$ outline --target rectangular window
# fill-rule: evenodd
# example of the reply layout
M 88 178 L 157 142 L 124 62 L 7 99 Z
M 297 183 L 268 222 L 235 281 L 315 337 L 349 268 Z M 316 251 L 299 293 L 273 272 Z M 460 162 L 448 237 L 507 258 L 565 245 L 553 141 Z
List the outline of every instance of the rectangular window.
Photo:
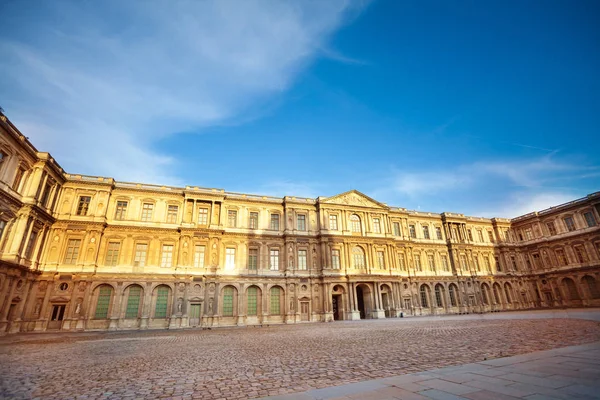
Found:
M 464 271 L 468 269 L 467 264 L 466 256 L 465 255 L 461 255 L 460 257 L 461 267 L 463 270 Z
M 126 216 L 126 212 L 128 204 L 128 202 L 126 201 L 117 201 L 116 205 L 115 216 L 115 220 L 124 220 Z
M 525 232 L 525 236 L 526 240 L 532 240 L 533 238 L 533 234 L 531 228 L 526 228 L 524 232 Z
M 416 238 L 416 232 L 415 225 L 411 225 L 413 224 L 409 225 L 409 233 L 411 238 Z
M 595 218 L 592 212 L 590 211 L 584 213 L 584 217 L 586 221 L 588 227 L 593 227 L 597 225 Z
M 126 311 L 125 318 L 136 318 L 138 317 L 140 301 L 141 297 L 141 288 L 138 286 L 131 286 L 129 290 L 127 301 Z
M 176 205 L 168 205 L 167 218 L 166 222 L 169 223 L 175 223 L 177 222 L 178 210 L 178 206 Z
M 541 261 L 540 260 L 540 256 L 538 253 L 534 253 L 532 256 L 534 261 L 534 264 L 537 270 L 542 269 Z
M 147 255 L 148 245 L 147 243 L 137 243 L 136 246 L 135 251 L 134 262 L 134 266 L 145 266 L 146 262 Z
M 443 270 L 447 272 L 451 269 L 449 269 L 448 259 L 446 255 L 442 255 L 441 257 Z
M 393 225 L 394 236 L 401 236 L 400 223 L 396 222 L 394 222 Z
M 249 249 L 248 268 L 250 270 L 257 270 L 258 262 L 258 249 L 254 248 L 250 248 L 252 249 Z
M 198 268 L 204 268 L 205 264 L 205 246 L 203 245 L 195 245 L 194 256 L 194 266 Z
M 574 221 L 572 217 L 565 217 L 564 220 L 566 227 L 569 232 L 571 231 L 575 231 L 575 226 Z
M 67 248 L 64 261 L 64 264 L 76 264 L 81 244 L 81 240 L 79 239 L 69 239 L 68 241 Z
M 298 250 L 298 269 L 301 270 L 307 270 L 307 250 Z
M 279 214 L 271 214 L 270 229 L 278 231 L 280 226 L 280 218 Z
M 477 256 L 473 256 L 473 260 L 475 265 L 475 268 L 477 272 L 480 272 L 481 270 L 479 262 L 479 257 Z
M 200 225 L 204 226 L 208 225 L 208 209 L 206 208 L 199 208 L 198 211 L 198 225 Z
M 52 186 L 50 182 L 48 182 L 45 186 L 44 190 L 42 194 L 42 197 L 40 202 L 43 207 L 46 207 L 47 205 L 48 200 L 50 192 L 52 188 Z
M 13 182 L 12 189 L 16 191 L 18 191 L 21 182 L 25 172 L 25 170 L 21 168 L 20 167 L 17 171 L 15 178 Z
M 338 226 L 337 215 L 330 215 L 329 218 L 329 229 L 332 230 L 338 230 Z
M 581 245 L 575 245 L 574 248 L 575 254 L 577 259 L 579 263 L 584 263 L 588 261 L 587 253 L 583 246 Z
M 337 249 L 333 249 L 332 252 L 332 268 L 335 269 L 340 269 L 340 251 Z
M 434 256 L 432 255 L 428 255 L 428 264 L 430 271 L 435 271 L 435 265 Z
M 119 256 L 120 244 L 120 242 L 109 242 L 107 246 L 107 252 L 106 254 L 105 265 L 109 266 L 113 266 L 117 265 Z
M 422 269 L 420 257 L 419 255 L 415 255 L 414 257 L 415 263 L 415 269 L 418 271 L 422 271 Z
M 79 215 L 83 216 L 87 215 L 89 208 L 90 203 L 91 201 L 91 197 L 89 196 L 80 196 L 76 214 Z
M 279 270 L 279 250 L 277 249 L 271 249 L 270 252 L 269 266 L 270 270 Z
M 518 267 L 515 256 L 511 256 L 511 261 L 513 268 L 514 271 L 518 271 Z
M 228 210 L 228 227 L 233 228 L 237 227 L 237 211 L 233 210 Z
M 150 222 L 152 219 L 154 204 L 152 203 L 143 203 L 142 209 L 141 220 L 141 221 L 146 222 Z
M 227 248 L 226 251 L 226 268 L 227 270 L 231 270 L 235 269 L 235 248 Z
M 26 259 L 30 259 L 32 255 L 33 251 L 37 238 L 38 233 L 36 231 L 32 231 L 29 238 L 25 252 L 25 257 Z
M 441 227 L 437 227 L 435 228 L 436 230 L 436 235 L 438 240 L 443 240 L 442 230 Z
M 249 219 L 249 228 L 252 229 L 258 229 L 258 212 L 250 212 Z
M 422 227 L 423 229 L 423 237 L 426 239 L 430 239 L 429 231 L 429 227 L 428 226 L 424 226 Z
M 385 256 L 383 251 L 377 251 L 377 260 L 378 268 L 383 269 L 385 269 Z
M 477 230 L 478 234 L 479 242 L 484 242 L 484 238 L 482 230 Z
M 489 241 L 493 243 L 494 241 L 494 236 L 492 231 L 490 230 L 488 230 L 488 235 Z
M 399 253 L 398 257 L 399 267 L 402 271 L 406 271 L 406 261 L 405 254 L 403 253 Z
M 234 295 L 233 288 L 231 287 L 226 287 L 223 292 L 223 316 L 233 316 L 234 304 L 233 305 Z
M 172 267 L 173 259 L 173 252 L 174 246 L 169 244 L 169 245 L 165 244 L 162 248 L 161 265 L 161 267 Z
M 298 215 L 297 218 L 297 230 L 302 231 L 306 231 L 306 216 L 304 215 Z
M 495 257 L 495 263 L 496 269 L 498 272 L 502 272 L 502 266 L 498 257 Z M 539 255 L 538 256 L 539 258 Z
M 378 218 L 374 218 L 373 221 L 373 227 L 374 233 L 381 233 L 381 228 L 380 219 Z
M 554 222 L 552 221 L 547 223 L 546 224 L 546 225 L 548 229 L 550 235 L 552 236 L 557 234 L 556 228 Z
M 564 266 L 568 265 L 567 259 L 566 258 L 565 253 L 563 249 L 556 249 L 555 252 L 559 266 Z
M 467 231 L 468 239 L 469 241 L 473 241 L 473 239 L 472 230 L 470 229 L 466 229 Z
M 489 256 L 484 256 L 484 261 L 486 269 L 486 271 L 491 272 L 491 265 Z

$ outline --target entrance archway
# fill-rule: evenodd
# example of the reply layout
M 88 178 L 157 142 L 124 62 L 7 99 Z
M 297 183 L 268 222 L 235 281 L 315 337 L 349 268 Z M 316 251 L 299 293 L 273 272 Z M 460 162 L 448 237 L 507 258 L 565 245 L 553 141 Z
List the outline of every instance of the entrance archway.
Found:
M 345 310 L 343 297 L 345 292 L 344 288 L 340 285 L 333 286 L 332 297 L 332 306 L 333 316 L 334 320 L 340 320 L 344 319 L 343 315 Z
M 360 319 L 367 319 L 371 318 L 371 312 L 372 308 L 371 301 L 371 290 L 368 285 L 361 284 L 356 287 L 356 291 L 357 299 L 358 309 L 360 313 Z

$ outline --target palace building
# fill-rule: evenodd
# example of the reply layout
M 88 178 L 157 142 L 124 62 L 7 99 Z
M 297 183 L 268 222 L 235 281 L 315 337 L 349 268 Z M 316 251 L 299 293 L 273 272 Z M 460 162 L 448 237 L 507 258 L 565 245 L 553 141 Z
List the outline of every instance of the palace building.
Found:
M 600 306 L 600 192 L 545 210 L 510 219 L 473 217 L 447 212 L 439 214 L 388 206 L 354 190 L 331 197 L 306 198 L 287 196 L 282 198 L 229 192 L 219 189 L 162 186 L 66 173 L 49 153 L 39 152 L 5 116 L 0 113 L 0 332 L 153 329 L 292 323 L 465 313 L 476 313 L 538 308 Z

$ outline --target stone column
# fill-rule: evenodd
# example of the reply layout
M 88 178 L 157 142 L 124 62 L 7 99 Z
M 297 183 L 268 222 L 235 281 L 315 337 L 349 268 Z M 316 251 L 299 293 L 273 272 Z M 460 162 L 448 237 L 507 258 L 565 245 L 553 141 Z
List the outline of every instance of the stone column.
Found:
M 46 282 L 46 289 L 44 297 L 36 325 L 34 329 L 36 331 L 44 331 L 46 327 L 47 318 L 46 317 L 48 313 L 47 310 L 54 283 L 52 280 L 42 282 Z M 41 286 L 41 281 L 40 284 Z
M 0 311 L 0 332 L 6 331 L 8 321 L 7 319 L 16 287 L 19 280 L 18 277 L 13 277 L 7 297 L 3 305 L 3 307 Z
M 119 326 L 119 322 L 121 315 L 121 301 L 123 296 L 123 292 L 124 288 L 121 282 L 117 282 L 117 287 L 115 291 L 114 298 L 110 314 L 109 321 L 110 319 L 109 326 L 108 330 L 117 330 Z
M 241 282 L 240 287 L 238 294 L 238 298 L 237 313 L 238 314 L 237 321 L 237 325 L 239 326 L 243 326 L 245 325 L 246 309 L 245 305 L 246 303 L 245 298 L 246 300 L 246 295 L 245 284 Z

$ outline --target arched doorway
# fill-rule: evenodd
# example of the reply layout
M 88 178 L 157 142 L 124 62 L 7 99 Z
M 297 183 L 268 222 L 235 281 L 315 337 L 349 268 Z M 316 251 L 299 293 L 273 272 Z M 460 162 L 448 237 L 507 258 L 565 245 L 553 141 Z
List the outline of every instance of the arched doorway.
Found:
M 361 284 L 356 287 L 356 291 L 357 299 L 358 309 L 360 313 L 360 319 L 366 319 L 371 317 L 371 312 L 372 308 L 371 303 L 371 290 L 367 285 Z
M 343 286 L 339 285 L 334 285 L 332 292 L 332 306 L 333 316 L 334 320 L 341 320 L 345 318 L 343 318 L 344 310 L 344 303 L 343 296 L 345 292 Z

